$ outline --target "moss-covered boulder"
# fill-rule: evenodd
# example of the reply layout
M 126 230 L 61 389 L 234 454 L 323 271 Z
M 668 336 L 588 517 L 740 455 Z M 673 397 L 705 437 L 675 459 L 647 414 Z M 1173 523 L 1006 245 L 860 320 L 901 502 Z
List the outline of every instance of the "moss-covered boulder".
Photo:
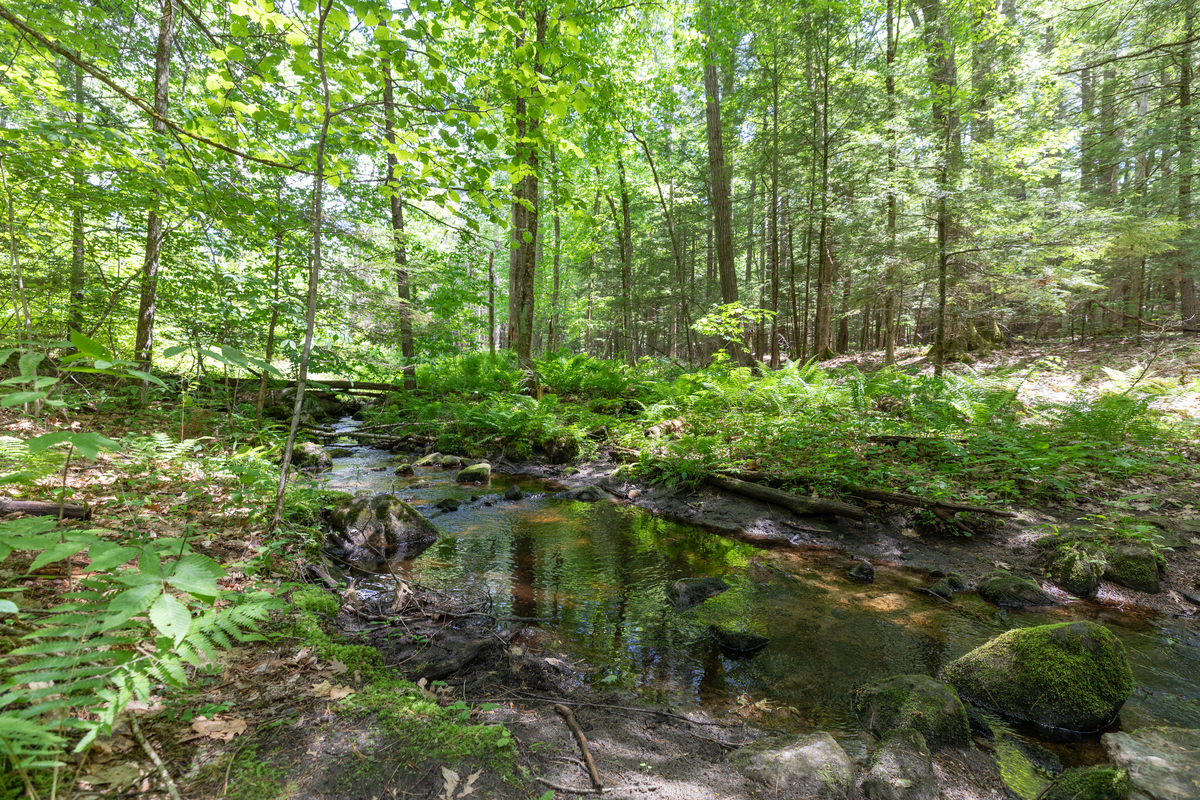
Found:
M 1011 630 L 944 667 L 944 677 L 968 701 L 1004 714 L 1048 727 L 1087 732 L 1100 730 L 1113 720 L 1133 689 L 1133 678 L 1123 644 L 1106 628 L 1087 620 Z
M 1157 550 L 1148 544 L 1136 542 L 1126 542 L 1112 547 L 1104 577 L 1120 585 L 1139 591 L 1157 594 L 1160 590 L 1160 572 L 1165 566 L 1165 560 Z
M 868 800 L 936 800 L 939 795 L 931 755 L 924 737 L 917 731 L 911 728 L 903 728 L 886 733 L 871 759 L 869 772 L 862 782 L 862 791 Z
M 332 460 L 329 455 L 320 445 L 310 442 L 298 443 L 293 450 L 291 465 L 297 469 L 322 471 L 332 468 Z
M 394 470 L 394 474 L 399 475 L 411 475 L 415 473 L 412 465 L 408 463 L 400 463 Z
M 585 486 L 552 495 L 556 498 L 586 502 L 596 502 L 608 498 L 608 494 L 604 490 L 594 486 Z
M 881 737 L 892 730 L 911 728 L 920 733 L 932 749 L 970 744 L 970 734 L 965 707 L 954 688 L 927 675 L 911 674 L 898 676 L 856 688 L 853 695 L 853 707 L 863 725 L 875 735 Z
M 868 561 L 864 559 L 848 570 L 848 575 L 851 579 L 861 583 L 872 583 L 875 578 L 875 567 Z
M 441 453 L 435 452 L 427 455 L 419 459 L 412 464 L 413 467 L 427 467 L 440 465 L 443 456 Z
M 434 543 L 439 535 L 437 529 L 414 508 L 393 495 L 382 494 L 363 494 L 342 502 L 330 515 L 332 531 L 327 538 L 327 546 L 331 554 L 359 568 L 370 571 L 384 571 L 389 562 L 412 558 Z
M 771 737 L 745 746 L 730 754 L 729 760 L 745 777 L 765 783 L 772 791 L 785 791 L 791 796 L 829 800 L 840 800 L 849 796 L 854 786 L 853 765 L 846 754 L 829 733 L 819 732 L 788 737 Z
M 1089 597 L 1094 595 L 1104 574 L 1108 561 L 1103 548 L 1095 543 L 1066 540 L 1058 543 L 1051 552 L 1047 574 L 1049 579 L 1064 590 L 1080 597 Z
M 1043 800 L 1126 800 L 1129 791 L 1127 774 L 1109 765 L 1077 768 L 1070 768 L 1063 771 L 1054 784 L 1043 796 Z
M 336 448 L 332 448 L 327 451 L 331 458 L 344 458 L 353 456 L 354 452 L 348 448 L 342 447 L 338 447 Z
M 987 600 L 1001 606 L 1018 607 L 1056 605 L 1057 601 L 1053 596 L 1043 590 L 1031 579 L 1017 577 L 1002 569 L 997 569 L 982 578 L 979 584 L 978 593 Z
M 453 455 L 446 455 L 441 458 L 440 465 L 443 469 L 458 469 L 462 467 L 464 462 L 461 457 Z
M 456 476 L 456 481 L 460 483 L 486 483 L 490 478 L 491 468 L 489 462 L 480 462 L 462 469 Z

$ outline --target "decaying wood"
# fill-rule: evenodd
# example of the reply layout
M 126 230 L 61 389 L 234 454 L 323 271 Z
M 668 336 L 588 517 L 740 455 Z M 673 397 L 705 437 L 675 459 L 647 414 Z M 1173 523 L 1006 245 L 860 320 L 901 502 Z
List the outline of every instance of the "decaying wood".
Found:
M 925 508 L 936 511 L 940 509 L 947 511 L 986 514 L 1006 518 L 1017 517 L 1016 513 L 1003 509 L 985 506 L 979 506 L 923 497 L 911 494 L 875 489 L 844 483 L 839 489 L 843 493 L 864 500 Z M 737 470 L 726 470 L 724 474 L 734 475 L 746 482 L 765 482 L 782 479 L 785 477 L 757 471 Z M 817 482 L 810 479 L 798 476 L 787 476 L 786 480 L 804 483 Z
M 0 514 L 10 514 L 21 513 L 33 516 L 58 516 L 60 511 L 60 503 L 48 501 L 39 501 L 0 499 Z M 91 507 L 85 503 L 66 503 L 61 506 L 63 518 L 78 519 L 86 520 L 91 519 L 92 511 Z
M 648 438 L 657 438 L 665 435 L 682 433 L 685 425 L 685 420 L 681 417 L 661 422 L 655 425 L 649 427 L 644 430 L 644 436 Z
M 707 479 L 709 483 L 717 487 L 753 498 L 785 507 L 799 514 L 826 514 L 861 520 L 865 517 L 864 511 L 858 507 L 832 500 L 807 498 L 758 484 L 732 478 L 710 475 Z
M 426 664 L 417 677 L 429 680 L 438 680 L 454 674 L 472 662 L 485 648 L 493 643 L 493 638 L 484 638 L 475 642 L 455 655 L 448 658 Z M 505 645 L 523 629 L 523 625 L 518 624 L 510 627 L 496 636 Z
M 598 793 L 602 792 L 604 787 L 600 779 L 589 748 L 585 734 L 575 718 L 571 709 L 567 706 L 557 702 L 552 708 L 564 721 L 573 733 L 577 741 L 587 768 L 594 790 Z

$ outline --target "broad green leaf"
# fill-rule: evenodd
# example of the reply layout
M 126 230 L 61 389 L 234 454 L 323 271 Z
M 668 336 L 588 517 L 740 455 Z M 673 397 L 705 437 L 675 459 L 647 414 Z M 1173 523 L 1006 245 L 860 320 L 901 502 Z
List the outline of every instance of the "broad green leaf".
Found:
M 146 611 L 162 592 L 161 582 L 155 582 L 135 587 L 122 592 L 114 597 L 110 602 L 107 610 L 108 614 L 100 630 L 105 631 L 120 626 L 136 615 Z
M 0 401 L 0 407 L 6 408 L 47 398 L 48 394 L 44 392 L 32 391 L 24 391 L 20 392 L 15 392 L 5 395 Z
M 93 432 L 72 434 L 71 442 L 80 453 L 90 460 L 95 460 L 101 449 L 116 451 L 120 449 L 118 443 L 113 440 Z
M 217 579 L 225 574 L 221 567 L 212 559 L 201 554 L 191 554 L 176 562 L 173 572 L 168 580 L 171 585 L 200 599 L 208 601 L 214 600 L 218 593 Z
M 171 358 L 187 351 L 190 348 L 187 346 L 172 346 L 163 351 L 163 358 Z
M 170 594 L 163 593 L 154 603 L 149 610 L 149 616 L 152 622 L 159 631 L 170 638 L 177 644 L 188 634 L 192 619 L 189 611 L 186 606 Z
M 95 571 L 108 571 L 127 562 L 139 556 L 140 550 L 109 542 L 102 542 L 92 545 L 89 549 L 88 554 L 91 563 L 89 569 Z
M 238 349 L 224 345 L 221 345 L 221 352 L 227 362 L 244 368 L 248 367 L 246 356 Z
M 72 331 L 70 337 L 71 344 L 82 354 L 88 357 L 95 358 L 111 358 L 107 349 L 100 343 L 90 338 L 84 334 L 78 331 Z
M 166 384 L 159 378 L 149 373 L 143 371 L 132 369 L 125 370 L 128 375 L 152 383 L 161 387 L 165 388 Z
M 31 572 L 49 563 L 55 562 L 72 556 L 87 548 L 89 543 L 84 541 L 71 540 L 59 543 L 47 548 L 35 558 L 29 568 Z
M 13 602 L 9 600 L 4 600 L 0 599 L 0 613 L 4 613 L 15 614 L 19 612 L 18 606 Z
M 37 352 L 27 352 L 19 359 L 18 368 L 21 376 L 25 376 L 32 377 L 36 368 L 45 357 L 44 354 Z
M 55 445 L 70 441 L 75 434 L 68 431 L 60 431 L 35 437 L 26 442 L 27 449 L 32 454 L 41 452 Z

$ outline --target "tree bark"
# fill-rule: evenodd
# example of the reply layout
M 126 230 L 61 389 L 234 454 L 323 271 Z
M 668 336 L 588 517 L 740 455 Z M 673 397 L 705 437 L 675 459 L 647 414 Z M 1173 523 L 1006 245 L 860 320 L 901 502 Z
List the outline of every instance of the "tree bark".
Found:
M 162 192 L 156 188 L 152 191 L 151 208 L 147 216 L 147 232 L 143 265 L 139 309 L 134 351 L 136 359 L 145 371 L 152 363 L 157 283 L 163 236 L 162 220 L 158 212 L 158 206 L 162 198 Z M 156 136 L 161 137 L 167 133 L 166 119 L 169 108 L 169 82 L 171 55 L 174 42 L 176 17 L 175 0 L 161 0 L 161 13 L 155 57 L 154 94 L 153 105 L 155 114 L 151 127 Z M 159 158 L 160 167 L 165 167 L 165 159 Z
M 279 312 L 280 277 L 281 265 L 281 254 L 283 233 L 282 218 L 282 182 L 277 193 L 277 206 L 276 229 L 274 237 L 273 288 L 272 310 L 268 330 L 268 334 L 264 361 L 270 365 L 274 355 L 275 338 Z M 255 411 L 255 422 L 260 421 L 267 391 L 268 371 L 264 369 L 260 378 L 260 384 L 256 400 Z
M 836 501 L 823 499 L 814 499 L 733 478 L 709 475 L 706 480 L 716 487 L 766 502 L 782 506 L 799 514 L 828 514 L 859 520 L 866 518 L 864 511 L 860 508 Z
M 85 243 L 84 235 L 84 191 L 86 183 L 85 175 L 83 169 L 76 169 L 73 176 L 72 229 L 72 255 L 69 288 L 68 337 L 71 331 L 83 331 L 84 269 Z M 76 105 L 75 122 L 77 128 L 82 128 L 85 120 L 83 109 L 84 96 L 83 87 L 83 71 L 78 65 L 74 65 L 74 101 Z
M 1178 172 L 1179 176 L 1178 191 L 1179 218 L 1183 229 L 1187 231 L 1191 227 L 1192 205 L 1191 199 L 1194 163 L 1192 128 L 1194 119 L 1191 104 L 1192 67 L 1190 61 L 1191 48 L 1188 43 L 1182 46 L 1179 97 L 1180 115 Z M 1195 266 L 1187 246 L 1179 247 L 1176 256 L 1176 282 L 1178 290 L 1181 324 L 1185 327 L 1192 326 L 1198 321 L 1195 286 Z M 1192 3 L 1184 3 L 1185 20 L 1184 41 L 1192 39 L 1194 25 L 1194 12 Z
M 388 174 L 390 217 L 395 281 L 399 303 L 399 322 L 402 354 L 405 360 L 405 387 L 409 392 L 417 389 L 414 360 L 415 348 L 412 327 L 411 291 L 407 261 L 404 214 L 399 182 L 398 167 L 399 161 L 394 149 L 398 147 L 395 132 L 395 103 L 390 59 L 383 59 L 385 136 L 389 146 L 386 158 Z
M 895 187 L 897 172 L 897 135 L 894 124 L 896 91 L 894 70 L 897 51 L 897 27 L 895 17 L 895 0 L 887 0 L 886 23 L 886 71 L 885 84 L 889 122 L 888 127 L 888 147 L 887 170 L 888 175 L 887 214 L 888 245 L 886 258 L 884 323 L 885 329 L 885 364 L 889 366 L 895 364 L 895 320 L 897 309 L 896 284 L 897 280 L 897 197 Z

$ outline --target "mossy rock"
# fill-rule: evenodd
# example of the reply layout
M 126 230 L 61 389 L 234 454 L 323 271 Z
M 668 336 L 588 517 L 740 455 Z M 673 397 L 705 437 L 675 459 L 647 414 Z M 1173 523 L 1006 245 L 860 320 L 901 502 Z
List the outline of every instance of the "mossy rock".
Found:
M 338 447 L 340 448 L 330 448 L 327 452 L 331 458 L 344 458 L 353 456 L 354 452 L 348 448 Z
M 414 557 L 434 543 L 439 535 L 437 529 L 413 507 L 393 495 L 364 493 L 342 503 L 331 513 L 330 519 L 333 530 L 327 538 L 327 545 L 332 554 L 359 568 L 369 571 L 383 571 L 388 563 Z
M 872 756 L 870 770 L 862 783 L 862 790 L 868 800 L 938 800 L 938 790 L 931 755 L 924 737 L 917 731 L 911 728 L 903 728 L 887 733 Z
M 326 470 L 332 468 L 332 460 L 329 455 L 320 445 L 310 442 L 296 444 L 293 452 L 291 464 L 298 469 L 312 469 L 318 471 Z
M 456 481 L 460 483 L 485 483 L 490 479 L 491 465 L 487 462 L 481 462 L 462 469 L 456 476 Z
M 666 591 L 668 601 L 672 604 L 677 612 L 683 612 L 727 590 L 729 586 L 725 581 L 715 577 L 704 577 L 675 581 Z
M 943 676 L 968 702 L 1047 727 L 1086 732 L 1099 731 L 1113 720 L 1133 689 L 1133 678 L 1123 644 L 1107 628 L 1088 621 L 1078 621 L 1010 630 L 945 667 Z
M 861 583 L 872 583 L 875 578 L 875 567 L 868 561 L 864 559 L 858 563 L 848 571 L 848 575 L 851 579 Z
M 880 737 L 893 730 L 911 727 L 922 735 L 929 746 L 935 749 L 957 746 L 967 746 L 971 741 L 966 709 L 954 688 L 927 675 L 910 674 L 896 676 L 885 680 L 856 688 L 853 697 L 854 709 L 863 725 L 875 735 Z
M 1019 607 L 1057 605 L 1058 601 L 1054 597 L 1043 590 L 1032 579 L 1015 577 L 1003 569 L 998 569 L 981 578 L 978 593 L 987 600 L 1001 606 Z
M 1148 544 L 1129 542 L 1114 546 L 1110 554 L 1104 577 L 1120 585 L 1139 591 L 1157 594 L 1160 590 L 1160 572 L 1165 566 L 1165 559 L 1157 550 Z
M 1123 771 L 1107 765 L 1067 769 L 1060 775 L 1055 783 L 1043 796 L 1043 800 L 1124 800 L 1128 795 L 1128 775 Z
M 436 466 L 440 465 L 443 456 L 441 453 L 435 452 L 427 455 L 419 459 L 412 464 L 413 467 L 423 467 Z
M 594 486 L 585 486 L 552 495 L 556 498 L 586 502 L 597 502 L 608 498 L 608 494 L 604 490 Z
M 1087 597 L 1094 595 L 1108 565 L 1108 561 L 1103 548 L 1095 543 L 1068 541 L 1059 542 L 1052 552 L 1047 573 L 1048 578 L 1058 586 L 1076 596 Z
M 442 457 L 440 463 L 441 469 L 460 469 L 463 465 L 463 461 L 461 457 L 452 455 L 447 455 Z
M 407 463 L 400 463 L 394 470 L 394 474 L 399 475 L 411 475 L 415 473 L 412 465 Z
M 745 746 L 729 755 L 728 760 L 748 778 L 762 782 L 775 792 L 783 790 L 795 796 L 825 800 L 842 800 L 850 795 L 854 784 L 853 763 L 829 733 L 818 732 L 787 737 L 770 737 Z

